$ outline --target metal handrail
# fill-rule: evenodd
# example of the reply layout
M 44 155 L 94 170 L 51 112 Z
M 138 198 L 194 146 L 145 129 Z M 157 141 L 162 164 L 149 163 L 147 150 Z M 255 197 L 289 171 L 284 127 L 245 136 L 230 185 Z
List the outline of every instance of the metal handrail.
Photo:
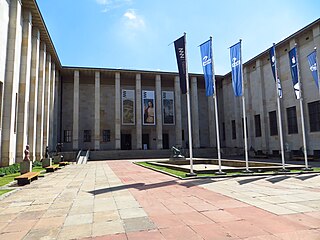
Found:
M 79 150 L 79 151 L 76 158 L 76 162 L 78 163 L 81 153 L 82 150 Z

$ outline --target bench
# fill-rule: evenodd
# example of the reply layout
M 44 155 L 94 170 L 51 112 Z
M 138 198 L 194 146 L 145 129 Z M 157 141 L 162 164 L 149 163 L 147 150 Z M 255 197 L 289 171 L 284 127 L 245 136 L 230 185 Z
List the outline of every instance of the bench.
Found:
M 26 173 L 21 175 L 14 178 L 14 180 L 17 180 L 19 186 L 27 184 L 30 184 L 31 181 L 39 179 L 38 178 L 39 172 L 28 172 Z
M 49 172 L 53 172 L 58 169 L 58 166 L 49 166 L 45 168 L 47 173 Z
M 65 166 L 69 164 L 69 162 L 59 162 L 59 166 Z

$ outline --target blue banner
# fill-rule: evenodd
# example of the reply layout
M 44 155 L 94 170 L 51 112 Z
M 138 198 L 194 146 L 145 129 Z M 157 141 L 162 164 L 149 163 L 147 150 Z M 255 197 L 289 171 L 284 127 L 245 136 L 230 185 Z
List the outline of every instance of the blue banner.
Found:
M 281 82 L 278 76 L 277 82 L 276 80 L 276 63 L 275 50 L 275 46 L 272 46 L 269 51 L 269 54 L 271 66 L 273 74 L 274 79 L 277 83 L 278 94 L 281 99 L 282 97 L 282 91 Z
M 231 70 L 232 68 L 232 84 L 235 96 L 242 96 L 242 68 L 241 49 L 241 42 L 240 42 L 230 47 L 230 48 Z
M 297 60 L 298 62 L 297 55 L 297 51 L 295 46 L 294 48 L 289 51 L 289 59 L 291 72 L 293 85 L 294 90 L 296 98 L 296 99 L 300 99 L 301 97 L 300 86 L 298 76 L 298 67 Z
M 206 96 L 211 96 L 214 94 L 214 90 L 213 71 L 212 56 L 212 52 L 211 45 L 212 47 L 211 39 L 201 45 L 200 44 L 201 57 L 202 61 L 202 65 L 204 74 L 206 91 Z
M 319 84 L 318 73 L 316 57 L 316 51 L 313 51 L 312 53 L 307 56 L 310 68 L 311 71 L 315 82 L 318 88 L 319 88 Z
M 185 44 L 185 36 L 183 36 L 175 41 L 174 42 L 175 50 L 177 61 L 178 69 L 179 73 L 180 83 L 181 93 L 184 94 L 187 92 L 186 83 L 186 63 Z

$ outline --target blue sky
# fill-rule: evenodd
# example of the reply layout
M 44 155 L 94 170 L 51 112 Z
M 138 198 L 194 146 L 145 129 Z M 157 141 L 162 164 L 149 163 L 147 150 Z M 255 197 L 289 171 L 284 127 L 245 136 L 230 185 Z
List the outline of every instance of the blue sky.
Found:
M 44 19 L 62 64 L 68 66 L 93 67 L 167 71 L 177 71 L 177 67 L 173 45 L 167 46 L 173 41 L 178 38 L 185 32 L 187 33 L 187 51 L 189 72 L 202 73 L 199 45 L 207 40 L 212 36 L 216 74 L 223 75 L 230 71 L 229 54 L 228 48 L 241 38 L 243 40 L 242 51 L 244 61 L 248 60 L 270 47 L 273 42 L 277 43 L 320 17 L 320 0 L 268 0 L 264 1 L 242 0 L 121 0 L 37 0 Z

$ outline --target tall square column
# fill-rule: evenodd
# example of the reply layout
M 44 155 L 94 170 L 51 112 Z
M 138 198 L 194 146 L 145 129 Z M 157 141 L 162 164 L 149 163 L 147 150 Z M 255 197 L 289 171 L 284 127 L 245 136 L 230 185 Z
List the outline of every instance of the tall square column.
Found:
M 56 142 L 56 133 L 54 130 L 54 125 L 55 119 L 54 121 L 55 116 L 56 116 L 54 111 L 55 105 L 56 104 L 55 101 L 56 100 L 55 93 L 55 88 L 56 88 L 55 84 L 56 80 L 56 76 L 55 63 L 52 63 L 51 66 L 51 72 L 50 91 L 50 96 L 49 115 L 49 138 L 48 136 L 49 142 L 48 144 L 50 152 L 55 150 Z
M 180 80 L 178 76 L 177 75 L 174 79 L 175 98 L 175 131 L 176 139 L 175 146 L 181 148 L 182 146 L 182 125 L 181 118 L 182 120 L 181 113 L 181 95 L 180 84 Z
M 191 102 L 192 120 L 192 135 L 193 147 L 195 148 L 199 148 L 200 146 L 199 124 L 199 120 L 198 103 L 198 96 L 197 83 L 197 79 L 196 77 L 192 77 L 191 80 Z
M 78 150 L 79 148 L 79 76 L 79 71 L 74 71 L 74 92 L 73 111 L 73 132 L 72 136 L 73 150 Z
M 95 72 L 95 111 L 94 130 L 94 146 L 95 150 L 99 150 L 100 148 L 100 72 Z
M 142 107 L 141 98 L 141 74 L 136 74 L 136 145 L 136 149 L 142 149 L 142 116 L 141 111 L 142 113 L 141 105 Z
M 30 152 L 30 160 L 36 160 L 36 147 L 37 119 L 38 85 L 39 72 L 40 46 L 40 33 L 39 29 L 34 29 L 32 39 L 31 74 L 30 84 L 29 105 L 29 109 L 28 132 L 28 141 Z
M 36 145 L 36 159 L 41 160 L 43 156 L 43 132 L 44 112 L 44 90 L 45 76 L 46 70 L 45 72 L 46 62 L 46 45 L 43 43 L 41 43 L 40 58 L 39 69 L 38 90 L 37 111 L 37 124 Z
M 120 88 L 120 73 L 116 72 L 118 73 L 115 73 L 115 149 L 121 149 L 121 129 L 120 112 L 120 95 L 121 97 Z
M 18 128 L 17 135 L 17 145 L 16 154 L 17 162 L 21 162 L 23 159 L 23 153 L 28 140 L 28 118 L 29 118 L 28 114 L 29 100 L 30 82 L 31 62 L 32 35 L 32 16 L 30 11 L 24 11 L 23 14 L 23 20 L 22 41 L 21 60 L 20 71 L 19 94 L 18 119 L 17 118 L 18 123 L 17 124 Z
M 44 131 L 43 134 L 44 136 L 43 145 L 45 149 L 49 144 L 49 126 L 50 106 L 50 102 L 51 98 L 50 97 L 51 93 L 50 89 L 51 83 L 51 73 L 52 75 L 51 68 L 52 65 L 51 60 L 51 55 L 49 54 L 47 55 L 46 64 L 46 74 L 44 90 L 44 123 L 43 121 L 44 126 L 43 127 Z
M 161 96 L 161 77 L 160 75 L 156 75 L 155 81 L 156 89 L 156 123 L 157 141 L 157 149 L 163 149 L 162 123 L 162 119 Z

